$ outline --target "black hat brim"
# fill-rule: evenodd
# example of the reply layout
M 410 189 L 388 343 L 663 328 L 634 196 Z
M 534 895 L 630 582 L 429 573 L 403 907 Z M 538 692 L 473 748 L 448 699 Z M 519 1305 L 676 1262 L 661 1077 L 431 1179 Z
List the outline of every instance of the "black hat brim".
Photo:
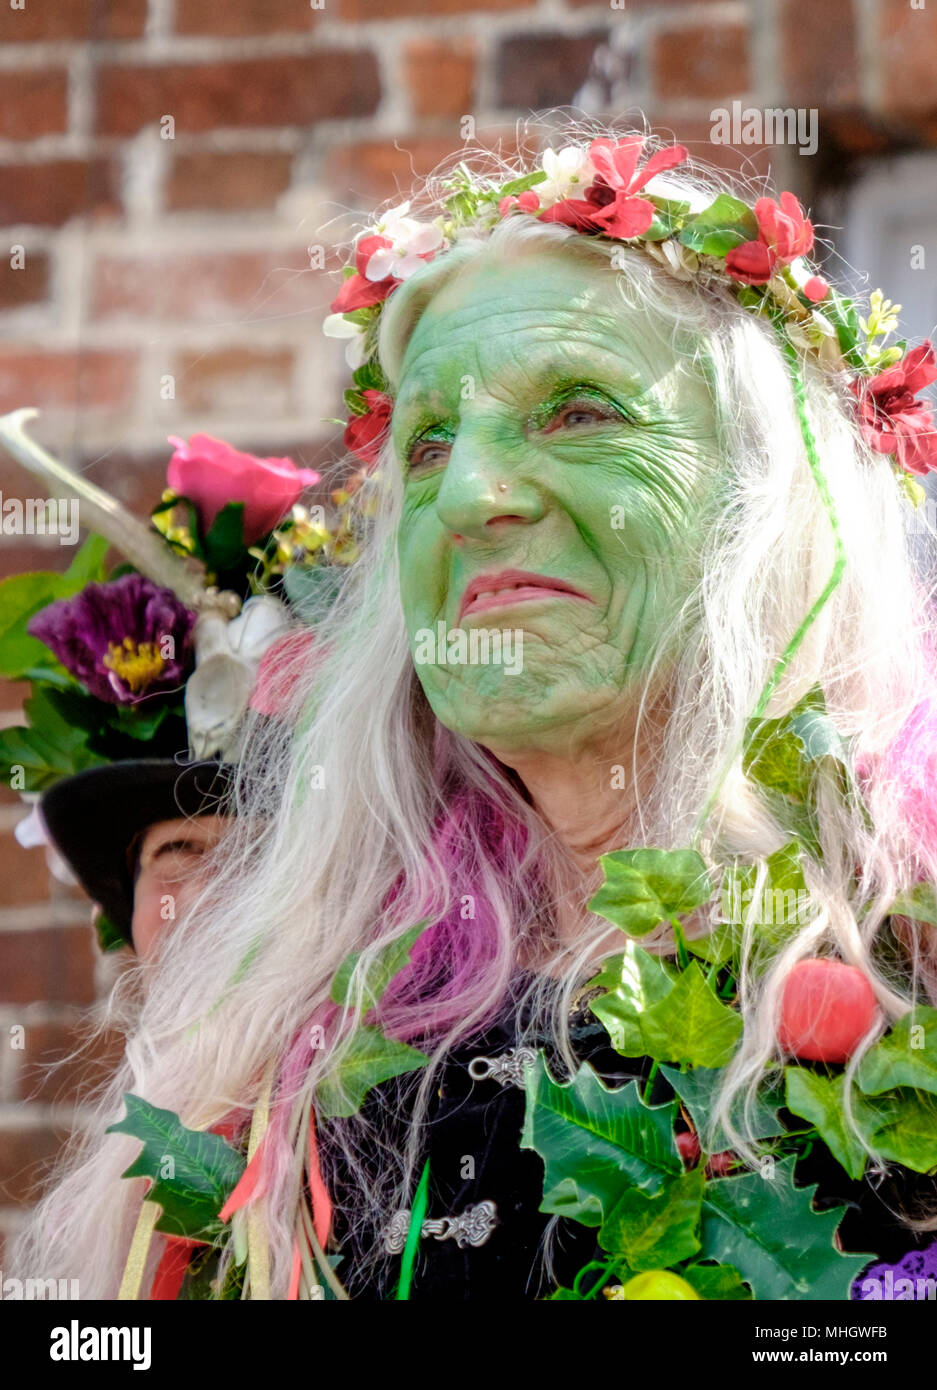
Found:
M 40 797 L 40 813 L 52 840 L 84 889 L 131 946 L 134 887 L 128 851 L 135 837 L 143 830 L 162 821 L 193 816 L 228 813 L 224 797 L 233 780 L 235 767 L 212 759 L 181 764 L 169 759 L 122 760 L 90 768 L 57 782 Z

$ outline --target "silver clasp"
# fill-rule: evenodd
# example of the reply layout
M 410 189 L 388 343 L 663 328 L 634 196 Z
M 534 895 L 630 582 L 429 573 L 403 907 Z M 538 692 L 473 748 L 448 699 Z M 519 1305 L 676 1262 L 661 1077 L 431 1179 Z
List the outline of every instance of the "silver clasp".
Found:
M 468 1071 L 471 1078 L 478 1081 L 492 1079 L 497 1081 L 502 1087 L 510 1084 L 522 1088 L 525 1084 L 525 1069 L 537 1061 L 537 1053 L 531 1048 L 513 1048 L 494 1058 L 476 1057 L 468 1064 Z

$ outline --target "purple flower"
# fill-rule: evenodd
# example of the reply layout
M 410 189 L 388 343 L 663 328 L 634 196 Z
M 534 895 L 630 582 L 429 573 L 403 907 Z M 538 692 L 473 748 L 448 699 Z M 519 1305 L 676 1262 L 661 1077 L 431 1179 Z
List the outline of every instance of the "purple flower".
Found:
M 63 666 L 97 698 L 112 703 L 132 703 L 143 694 L 180 686 L 191 651 L 191 635 L 197 616 L 183 605 L 171 590 L 159 587 L 140 574 L 130 573 L 107 583 L 89 583 L 74 597 L 53 602 L 29 620 L 28 631 L 51 649 Z

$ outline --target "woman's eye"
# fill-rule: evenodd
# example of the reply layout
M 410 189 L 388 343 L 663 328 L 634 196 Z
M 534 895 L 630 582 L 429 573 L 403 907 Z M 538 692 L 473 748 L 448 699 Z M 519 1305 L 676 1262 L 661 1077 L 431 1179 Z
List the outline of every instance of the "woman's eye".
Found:
M 611 418 L 612 414 L 611 408 L 596 404 L 578 403 L 574 402 L 560 408 L 549 422 L 546 428 L 548 432 L 560 426 L 576 426 L 583 423 L 606 422 Z
M 437 441 L 428 441 L 422 444 L 415 445 L 410 455 L 408 471 L 410 475 L 444 465 L 448 458 L 451 446 L 449 444 Z

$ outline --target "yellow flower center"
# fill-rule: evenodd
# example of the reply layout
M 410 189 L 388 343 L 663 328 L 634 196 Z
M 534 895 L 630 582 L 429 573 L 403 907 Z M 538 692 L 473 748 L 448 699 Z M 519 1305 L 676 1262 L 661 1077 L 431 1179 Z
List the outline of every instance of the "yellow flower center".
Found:
M 155 643 L 149 642 L 136 643 L 129 637 L 125 637 L 121 645 L 115 642 L 109 643 L 107 655 L 103 659 L 103 665 L 117 675 L 134 694 L 139 693 L 152 683 L 163 670 L 165 663 Z

